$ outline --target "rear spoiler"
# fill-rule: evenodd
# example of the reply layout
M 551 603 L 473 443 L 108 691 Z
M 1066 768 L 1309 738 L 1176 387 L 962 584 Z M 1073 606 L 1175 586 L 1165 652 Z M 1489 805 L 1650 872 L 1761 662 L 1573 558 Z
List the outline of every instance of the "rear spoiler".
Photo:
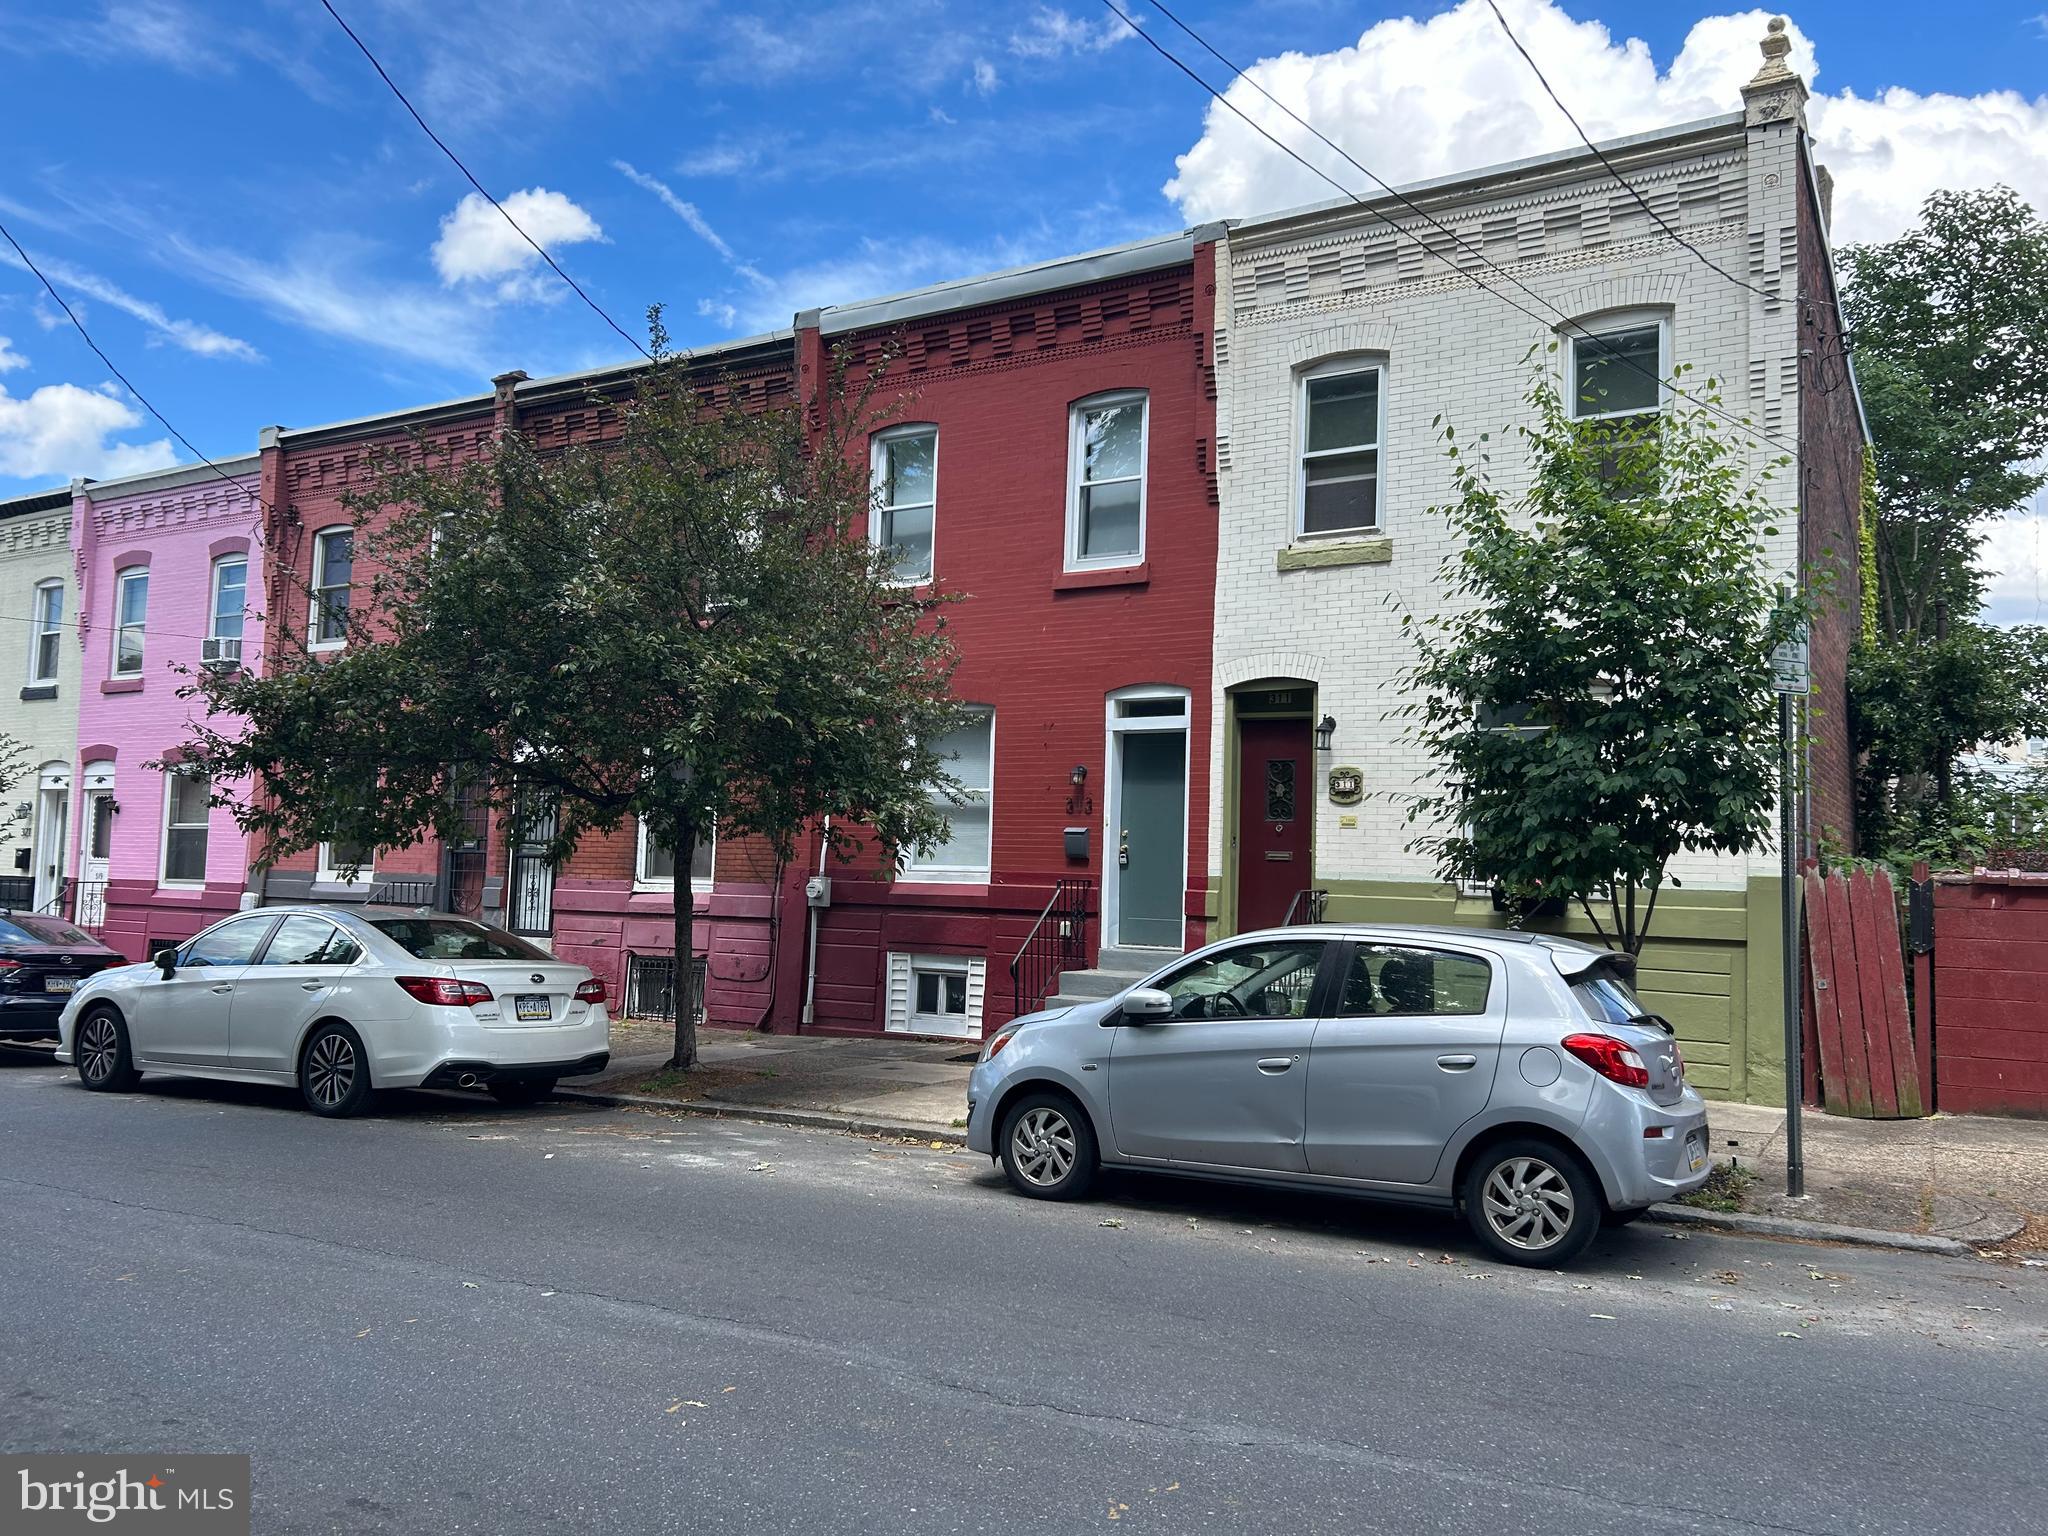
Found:
M 1613 976 L 1625 982 L 1632 982 L 1636 969 L 1636 957 L 1620 951 L 1598 950 L 1573 944 L 1547 946 L 1553 963 L 1561 975 L 1572 982 L 1590 978 L 1597 973 Z

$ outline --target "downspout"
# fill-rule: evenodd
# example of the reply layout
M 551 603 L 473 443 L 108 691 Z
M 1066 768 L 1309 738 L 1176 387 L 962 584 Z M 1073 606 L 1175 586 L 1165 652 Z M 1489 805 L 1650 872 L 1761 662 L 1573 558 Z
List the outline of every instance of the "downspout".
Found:
M 801 1024 L 807 1027 L 813 1024 L 819 928 L 819 908 L 809 902 L 807 894 L 807 917 L 808 933 L 804 1001 L 801 1014 Z M 817 874 L 823 878 L 829 845 L 829 832 L 831 819 L 828 815 L 823 821 L 823 830 L 819 840 Z

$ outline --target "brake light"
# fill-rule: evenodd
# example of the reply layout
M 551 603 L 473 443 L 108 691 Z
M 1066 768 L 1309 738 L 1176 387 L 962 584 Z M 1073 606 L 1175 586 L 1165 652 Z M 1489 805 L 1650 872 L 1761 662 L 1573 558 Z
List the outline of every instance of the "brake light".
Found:
M 591 978 L 577 987 L 574 994 L 574 1000 L 589 1004 L 603 1004 L 607 996 L 605 984 L 601 979 Z
M 1560 1044 L 1564 1049 L 1606 1079 L 1627 1087 L 1648 1088 L 1651 1076 L 1646 1065 L 1636 1050 L 1621 1039 L 1603 1034 L 1581 1033 L 1565 1037 Z
M 436 977 L 416 977 L 403 976 L 395 978 L 397 984 L 416 1000 L 429 1004 L 452 1006 L 475 1006 L 493 1001 L 493 995 L 489 988 L 478 982 Z
M 23 963 L 16 959 L 6 958 L 0 958 L 0 971 L 19 969 Z

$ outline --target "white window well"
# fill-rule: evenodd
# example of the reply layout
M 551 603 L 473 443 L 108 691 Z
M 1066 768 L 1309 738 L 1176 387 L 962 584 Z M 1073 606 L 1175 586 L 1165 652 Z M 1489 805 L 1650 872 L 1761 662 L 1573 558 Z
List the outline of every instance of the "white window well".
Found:
M 1098 396 L 1075 405 L 1071 412 L 1066 568 L 1071 569 L 1111 568 L 1140 564 L 1144 557 L 1148 397 L 1140 391 Z
M 1384 369 L 1378 364 L 1349 360 L 1321 365 L 1301 377 L 1297 533 L 1307 535 L 1374 531 L 1380 527 L 1380 478 L 1385 406 Z
M 906 879 L 928 881 L 976 882 L 987 880 L 990 870 L 994 710 L 986 706 L 969 706 L 961 722 L 935 745 L 950 774 L 963 786 L 958 796 L 935 792 L 931 802 L 949 821 L 949 836 L 943 844 L 923 856 L 906 855 L 901 869 Z
M 118 677 L 140 675 L 143 669 L 145 628 L 148 601 L 149 571 L 146 567 L 123 571 L 116 576 L 116 613 L 112 675 Z
M 889 980 L 885 1029 L 889 1032 L 964 1039 L 981 1038 L 987 962 L 982 957 L 918 955 L 892 952 L 888 957 Z
M 53 685 L 57 682 L 61 653 L 61 639 L 64 622 L 64 584 L 60 579 L 39 583 L 33 593 L 31 623 L 29 682 L 31 686 Z
M 673 851 L 654 839 L 643 821 L 637 827 L 635 888 L 652 891 L 674 890 L 676 881 L 676 864 Z M 711 835 L 699 837 L 695 842 L 689 874 L 691 889 L 697 892 L 708 892 L 713 886 L 715 862 L 715 829 Z
M 890 553 L 894 580 L 910 586 L 931 581 L 934 569 L 936 494 L 937 427 L 926 425 L 901 426 L 875 435 L 873 442 L 873 543 Z

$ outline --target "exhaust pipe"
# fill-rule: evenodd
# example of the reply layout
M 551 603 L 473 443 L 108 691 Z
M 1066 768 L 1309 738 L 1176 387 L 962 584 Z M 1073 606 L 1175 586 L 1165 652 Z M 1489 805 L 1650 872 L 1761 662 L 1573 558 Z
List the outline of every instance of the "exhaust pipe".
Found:
M 482 1086 L 482 1081 L 477 1074 L 470 1072 L 465 1072 L 458 1079 L 458 1086 L 465 1089 L 476 1088 Z

